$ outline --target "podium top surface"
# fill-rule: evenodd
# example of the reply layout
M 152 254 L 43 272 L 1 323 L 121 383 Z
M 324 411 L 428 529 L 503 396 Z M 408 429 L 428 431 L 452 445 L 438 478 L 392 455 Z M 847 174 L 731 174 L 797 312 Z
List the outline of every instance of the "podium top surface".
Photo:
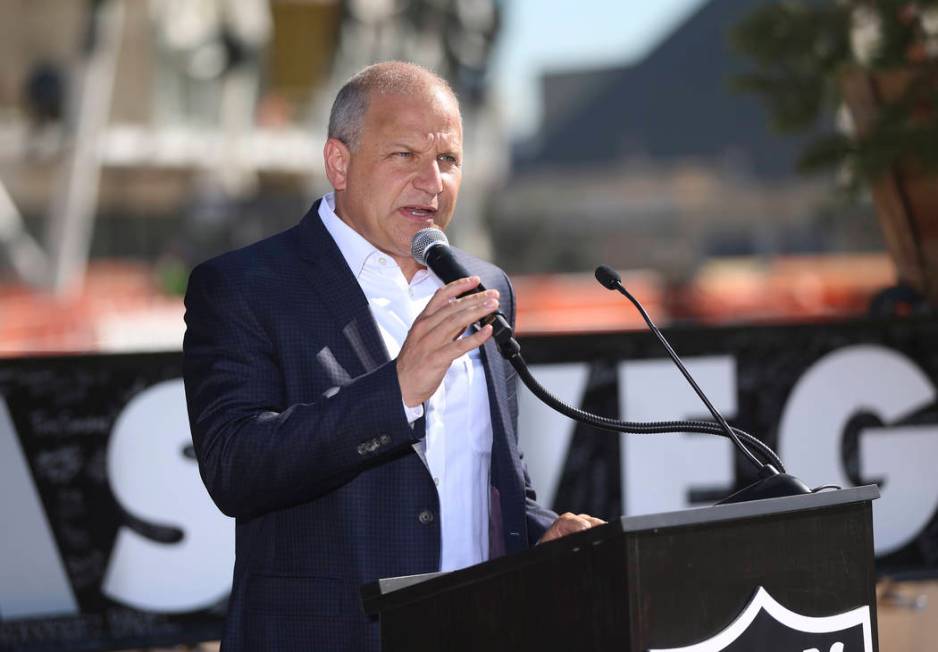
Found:
M 859 487 L 837 490 L 823 491 L 806 495 L 791 496 L 739 503 L 699 507 L 677 511 L 653 514 L 621 517 L 619 523 L 621 532 L 636 532 L 671 527 L 677 527 L 756 517 L 810 509 L 818 509 L 856 502 L 870 501 L 878 498 L 880 494 L 877 485 L 866 485 Z
M 362 586 L 361 592 L 365 613 L 376 613 L 392 603 L 406 603 L 445 585 L 456 585 L 472 582 L 488 576 L 510 571 L 519 564 L 532 563 L 624 534 L 703 525 L 829 508 L 877 499 L 880 494 L 876 484 L 859 487 L 723 505 L 707 506 L 663 513 L 622 517 L 600 526 L 543 544 L 519 554 L 499 558 L 460 570 L 381 579 Z

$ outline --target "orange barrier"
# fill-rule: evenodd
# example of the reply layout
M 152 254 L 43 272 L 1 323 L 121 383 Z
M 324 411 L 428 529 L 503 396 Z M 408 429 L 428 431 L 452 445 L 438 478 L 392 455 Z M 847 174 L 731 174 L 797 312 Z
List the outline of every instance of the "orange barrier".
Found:
M 532 275 L 511 277 L 517 299 L 517 330 L 522 334 L 561 333 L 626 330 L 644 328 L 644 323 L 640 315 L 623 295 L 603 288 L 591 274 L 571 274 L 567 275 Z M 663 289 L 658 276 L 650 272 L 631 272 L 623 275 L 623 284 L 640 300 L 655 321 L 668 321 L 663 302 Z
M 674 321 L 710 324 L 800 321 L 865 315 L 872 295 L 895 282 L 894 267 L 884 254 L 777 258 L 765 263 L 749 259 L 714 260 L 705 265 L 694 279 L 682 287 L 668 287 L 660 275 L 646 271 L 624 272 L 623 283 L 644 305 L 654 320 L 662 326 Z M 180 349 L 184 330 L 182 299 L 162 293 L 151 269 L 143 264 L 96 261 L 89 270 L 83 291 L 73 298 L 59 299 L 18 286 L 0 286 L 0 355 L 63 352 L 169 350 Z M 517 327 L 521 334 L 549 334 L 616 331 L 645 328 L 640 316 L 625 298 L 600 286 L 590 273 L 555 275 L 524 275 L 512 277 L 517 299 Z
M 121 350 L 177 349 L 181 347 L 183 307 L 181 298 L 162 295 L 153 277 L 153 272 L 145 265 L 116 262 L 97 262 L 89 269 L 83 290 L 74 296 L 60 298 L 20 286 L 0 286 L 0 355 L 21 355 L 37 353 L 64 353 Z
M 868 312 L 870 300 L 879 291 L 896 283 L 895 267 L 885 253 L 868 255 L 804 256 L 779 258 L 763 263 L 749 259 L 714 261 L 706 265 L 688 285 L 671 295 L 668 305 L 674 318 L 709 324 L 745 321 L 754 322 L 825 319 L 864 315 Z

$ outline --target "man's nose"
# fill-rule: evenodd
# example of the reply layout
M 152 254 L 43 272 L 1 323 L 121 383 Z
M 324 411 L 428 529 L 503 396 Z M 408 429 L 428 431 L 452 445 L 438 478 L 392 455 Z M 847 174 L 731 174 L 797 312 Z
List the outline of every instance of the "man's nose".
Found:
M 434 157 L 422 163 L 414 180 L 414 184 L 417 189 L 433 195 L 437 195 L 441 193 L 443 189 L 443 182 L 438 161 Z

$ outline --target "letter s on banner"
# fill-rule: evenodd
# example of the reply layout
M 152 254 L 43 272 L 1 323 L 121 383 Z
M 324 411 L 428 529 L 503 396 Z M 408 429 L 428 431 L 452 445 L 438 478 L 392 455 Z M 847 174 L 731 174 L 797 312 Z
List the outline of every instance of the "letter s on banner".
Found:
M 938 506 L 938 475 L 933 471 L 938 455 L 938 425 L 889 427 L 889 423 L 900 419 L 935 400 L 935 389 L 923 372 L 910 360 L 896 351 L 877 345 L 857 345 L 839 349 L 821 358 L 803 374 L 793 389 L 784 410 L 779 429 L 779 452 L 789 471 L 811 486 L 830 483 L 846 486 L 850 484 L 843 467 L 841 452 L 843 431 L 850 418 L 861 411 L 873 412 L 885 423 L 886 427 L 864 429 L 860 434 L 861 472 L 865 478 L 881 480 L 881 498 L 873 503 L 876 554 L 880 556 L 901 548 L 915 538 L 929 522 Z
M 195 461 L 184 456 L 183 451 L 191 441 L 182 379 L 160 382 L 148 388 L 129 402 L 116 421 L 108 446 L 108 474 L 115 497 L 124 509 L 138 519 L 154 524 L 181 528 L 183 540 L 171 544 L 154 542 L 124 525 L 119 531 L 102 589 L 111 598 L 138 609 L 159 612 L 185 612 L 208 608 L 226 596 L 230 590 L 234 556 L 234 521 L 221 513 L 211 500 L 201 481 Z

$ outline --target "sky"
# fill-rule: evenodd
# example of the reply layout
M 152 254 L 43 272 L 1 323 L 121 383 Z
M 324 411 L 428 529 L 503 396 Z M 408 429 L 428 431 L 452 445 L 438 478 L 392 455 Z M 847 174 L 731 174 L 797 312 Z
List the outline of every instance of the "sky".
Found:
M 494 83 L 499 104 L 505 108 L 507 123 L 512 137 L 518 139 L 531 135 L 537 128 L 540 118 L 540 99 L 538 79 L 545 71 L 621 65 L 639 60 L 707 0 L 506 0 L 503 30 L 494 61 Z

